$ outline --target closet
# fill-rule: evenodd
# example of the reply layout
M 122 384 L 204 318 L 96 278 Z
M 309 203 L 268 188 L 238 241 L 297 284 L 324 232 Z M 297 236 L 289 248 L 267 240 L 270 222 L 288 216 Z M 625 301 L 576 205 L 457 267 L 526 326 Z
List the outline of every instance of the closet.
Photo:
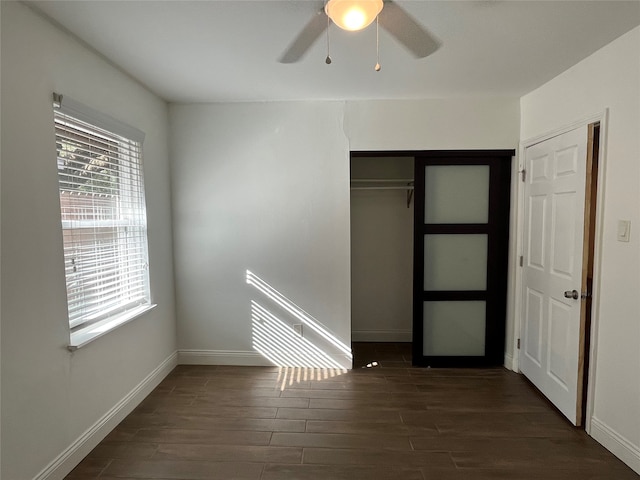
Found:
M 351 160 L 351 268 L 352 290 L 352 341 L 357 342 L 412 342 L 413 251 L 413 188 L 414 162 L 413 157 L 365 157 L 353 156 Z
M 463 367 L 502 365 L 504 358 L 511 168 L 513 150 L 476 150 L 468 151 L 351 152 L 351 256 L 352 278 L 352 341 L 357 342 L 413 342 L 412 361 L 414 365 L 438 367 Z

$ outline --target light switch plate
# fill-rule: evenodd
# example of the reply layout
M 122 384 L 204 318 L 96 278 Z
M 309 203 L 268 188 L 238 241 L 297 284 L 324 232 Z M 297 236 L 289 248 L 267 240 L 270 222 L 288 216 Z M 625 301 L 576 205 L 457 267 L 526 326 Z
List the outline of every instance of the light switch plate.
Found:
M 618 220 L 617 236 L 617 240 L 621 242 L 630 242 L 630 220 Z

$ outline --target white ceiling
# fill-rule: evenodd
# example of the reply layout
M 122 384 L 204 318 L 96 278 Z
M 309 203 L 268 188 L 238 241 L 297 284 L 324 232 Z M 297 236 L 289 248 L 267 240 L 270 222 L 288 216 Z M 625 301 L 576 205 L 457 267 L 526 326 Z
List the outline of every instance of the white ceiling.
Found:
M 640 0 L 628 1 L 555 0 L 539 1 L 493 0 L 459 1 L 396 1 L 443 43 L 442 47 L 431 56 L 417 60 L 388 34 L 380 29 L 381 72 L 375 72 L 375 24 L 361 32 L 347 33 L 332 25 L 330 31 L 332 65 L 325 65 L 326 37 L 322 35 L 299 63 L 281 64 L 277 60 L 295 37 L 324 3 L 318 0 L 146 1 L 71 1 L 48 0 L 28 2 L 169 102 L 211 102 L 318 99 L 398 99 L 433 98 L 453 96 L 522 95 L 534 89 L 629 30 L 640 24 Z

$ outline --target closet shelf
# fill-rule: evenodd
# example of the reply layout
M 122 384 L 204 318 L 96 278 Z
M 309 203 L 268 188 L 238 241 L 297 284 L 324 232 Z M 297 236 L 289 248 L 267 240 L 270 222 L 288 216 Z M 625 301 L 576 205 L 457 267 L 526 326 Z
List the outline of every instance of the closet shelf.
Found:
M 414 187 L 414 179 L 351 179 L 351 190 L 405 190 L 407 193 L 407 208 L 409 208 L 412 200 Z
M 413 183 L 414 179 L 363 179 L 360 178 L 356 179 L 351 179 L 351 183 Z

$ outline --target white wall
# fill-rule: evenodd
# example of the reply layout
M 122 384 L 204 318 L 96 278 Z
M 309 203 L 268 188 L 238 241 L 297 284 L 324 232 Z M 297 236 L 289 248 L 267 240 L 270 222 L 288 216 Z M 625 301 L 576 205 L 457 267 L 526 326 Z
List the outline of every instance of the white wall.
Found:
M 250 269 L 327 327 L 344 344 L 351 345 L 350 307 L 349 150 L 466 149 L 516 149 L 519 137 L 519 101 L 511 97 L 476 100 L 375 101 L 347 102 L 288 102 L 170 106 L 174 239 L 179 348 L 181 361 L 199 363 L 264 363 L 258 355 L 252 353 L 250 301 L 263 298 L 244 282 L 245 270 Z
M 207 362 L 207 356 L 217 363 L 265 363 L 261 357 L 252 355 L 251 299 L 269 305 L 265 297 L 245 282 L 246 271 L 250 270 L 322 324 L 341 342 L 350 345 L 349 249 L 349 171 L 347 144 L 342 125 L 342 104 L 338 102 L 278 103 L 171 106 L 175 257 L 179 347 L 182 361 Z M 350 361 L 329 345 L 322 345 L 323 349 L 347 365 Z M 292 319 L 284 314 L 281 319 L 287 323 Z
M 407 190 L 365 190 L 351 189 L 351 316 L 353 341 L 398 342 L 412 342 L 413 268 L 413 200 L 407 206 Z M 414 175 L 414 157 L 356 157 L 351 159 L 351 179 L 399 179 L 412 180 Z M 401 185 L 401 183 L 384 183 L 377 186 Z M 363 184 L 353 183 L 356 187 Z
M 50 478 L 59 478 L 87 453 L 96 436 L 83 446 L 74 442 L 117 404 L 175 352 L 175 315 L 173 287 L 169 173 L 167 139 L 168 116 L 166 104 L 130 78 L 18 2 L 1 2 L 2 104 L 1 108 L 2 140 L 1 204 L 2 208 L 2 312 L 2 479 L 23 480 L 34 478 L 54 460 L 61 462 L 58 468 L 47 469 Z M 148 215 L 151 287 L 156 309 L 73 353 L 65 349 L 69 341 L 51 94 L 55 90 L 146 132 L 144 152 Z M 59 457 L 72 443 L 78 450 Z M 133 405 L 126 405 L 120 413 L 124 414 Z M 118 415 L 107 425 L 113 427 Z
M 594 405 L 591 434 L 640 473 L 640 347 L 640 224 L 640 89 L 640 26 L 610 44 L 554 79 L 521 99 L 521 127 L 523 140 L 532 138 L 609 109 L 604 166 L 604 182 L 598 186 L 604 201 L 600 219 L 599 257 L 597 269 L 600 273 L 600 283 L 594 299 L 596 305 L 597 353 L 591 368 L 595 370 Z M 618 219 L 631 220 L 631 242 L 622 244 L 615 239 Z
M 436 150 L 459 149 L 509 149 L 516 148 L 519 137 L 519 123 L 513 119 L 519 117 L 519 107 L 517 99 L 506 97 L 493 97 L 489 98 L 468 98 L 450 99 L 359 101 L 347 102 L 345 124 L 351 150 Z

